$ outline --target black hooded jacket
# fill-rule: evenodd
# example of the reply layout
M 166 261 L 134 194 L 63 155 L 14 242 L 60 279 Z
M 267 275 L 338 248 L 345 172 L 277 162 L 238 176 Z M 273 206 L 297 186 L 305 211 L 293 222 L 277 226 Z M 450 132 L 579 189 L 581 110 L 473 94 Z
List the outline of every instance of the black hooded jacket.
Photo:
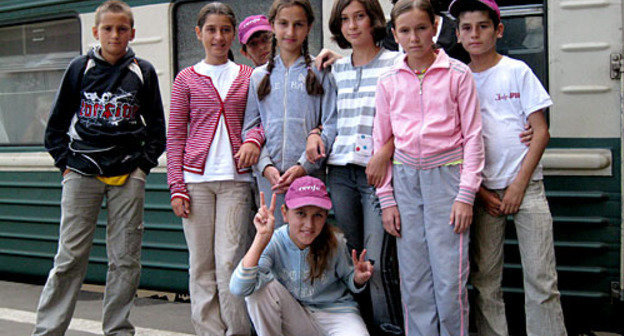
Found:
M 80 56 L 72 60 L 64 75 L 52 109 L 45 133 L 45 147 L 55 160 L 55 165 L 62 171 L 68 168 L 84 175 L 114 176 L 129 173 L 138 167 L 147 173 L 158 164 L 158 158 L 165 149 L 165 130 L 164 115 L 156 72 L 149 62 L 136 58 L 133 51 L 129 49 L 125 56 L 113 65 L 105 61 L 96 50 L 92 48 L 86 56 Z

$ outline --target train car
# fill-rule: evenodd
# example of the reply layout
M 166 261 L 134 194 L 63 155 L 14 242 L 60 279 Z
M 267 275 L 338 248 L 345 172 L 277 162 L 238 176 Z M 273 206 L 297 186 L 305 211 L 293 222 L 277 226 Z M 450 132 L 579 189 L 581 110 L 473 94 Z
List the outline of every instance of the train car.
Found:
M 552 95 L 555 104 L 547 113 L 552 139 L 542 161 L 545 170 L 547 194 L 554 218 L 555 242 L 560 288 L 566 323 L 571 335 L 588 334 L 592 331 L 623 331 L 621 302 L 624 292 L 622 253 L 622 184 L 621 171 L 623 134 L 622 23 L 624 14 L 621 0 L 499 0 L 506 35 L 498 44 L 499 51 L 528 63 Z M 0 277 L 42 282 L 50 269 L 57 245 L 60 211 L 61 177 L 43 146 L 43 132 L 49 111 L 64 70 L 71 59 L 86 52 L 96 42 L 91 35 L 95 9 L 101 1 L 59 0 L 0 1 Z M 136 37 L 131 46 L 139 56 L 150 61 L 157 69 L 164 106 L 168 110 L 171 85 L 176 72 L 202 59 L 203 51 L 193 32 L 197 11 L 207 1 L 165 1 L 129 0 L 135 16 Z M 187 291 L 188 257 L 180 220 L 171 213 L 165 173 L 166 155 L 162 156 L 160 164 L 148 177 L 145 207 L 145 231 L 143 245 L 141 287 L 183 293 Z M 509 224 L 505 250 L 504 289 L 510 326 L 514 334 L 524 334 L 522 275 L 514 226 Z M 104 283 L 107 266 L 105 244 L 106 212 L 104 203 L 95 235 L 86 282 Z M 311 52 L 316 54 L 322 47 L 338 50 L 330 38 L 327 23 L 333 1 L 312 1 L 318 17 L 310 39 Z M 249 15 L 267 12 L 271 1 L 228 0 L 240 20 Z M 247 63 L 240 53 L 236 41 L 232 47 L 237 62 Z M 389 0 L 379 0 L 388 14 L 391 4 Z

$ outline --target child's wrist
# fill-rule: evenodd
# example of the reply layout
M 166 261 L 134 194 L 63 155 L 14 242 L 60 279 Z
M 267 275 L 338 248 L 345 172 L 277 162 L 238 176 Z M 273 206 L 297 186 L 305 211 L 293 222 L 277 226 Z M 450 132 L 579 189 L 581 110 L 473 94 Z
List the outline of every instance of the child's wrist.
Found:
M 313 135 L 321 136 L 321 132 L 319 130 L 315 129 L 311 131 L 310 131 L 307 136 L 307 138 L 308 138 Z

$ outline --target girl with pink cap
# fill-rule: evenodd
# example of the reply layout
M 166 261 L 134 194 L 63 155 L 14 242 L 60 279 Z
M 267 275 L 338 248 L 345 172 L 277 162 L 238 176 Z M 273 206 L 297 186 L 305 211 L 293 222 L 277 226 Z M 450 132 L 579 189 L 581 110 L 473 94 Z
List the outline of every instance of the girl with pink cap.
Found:
M 343 335 L 364 336 L 369 335 L 351 293 L 360 293 L 373 273 L 371 262 L 365 260 L 366 249 L 357 257 L 354 249 L 349 256 L 344 237 L 330 224 L 326 222 L 331 203 L 324 184 L 317 178 L 306 176 L 295 180 L 290 186 L 285 197 L 285 203 L 280 210 L 286 224 L 274 232 L 276 199 L 275 193 L 268 208 L 261 195 L 261 206 L 254 218 L 254 224 L 257 230 L 253 243 L 233 274 L 230 283 L 230 292 L 240 296 L 245 296 L 248 310 L 258 335 Z

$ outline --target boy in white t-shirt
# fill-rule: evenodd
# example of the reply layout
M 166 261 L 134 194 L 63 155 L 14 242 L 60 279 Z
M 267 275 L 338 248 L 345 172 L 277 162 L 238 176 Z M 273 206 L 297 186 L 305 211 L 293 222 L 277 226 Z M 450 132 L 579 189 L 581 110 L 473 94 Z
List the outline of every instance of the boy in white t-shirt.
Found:
M 503 250 L 506 219 L 507 215 L 513 215 L 520 248 L 524 279 L 526 319 L 526 330 L 528 335 L 562 336 L 566 334 L 557 283 L 554 252 L 552 219 L 546 198 L 542 178 L 542 170 L 539 162 L 550 137 L 543 110 L 553 104 L 550 97 L 530 68 L 523 62 L 498 54 L 496 50 L 496 40 L 502 37 L 504 27 L 500 22 L 500 11 L 494 0 L 455 0 L 450 4 L 449 11 L 458 20 L 457 37 L 470 55 L 471 61 L 469 66 L 473 72 L 481 106 L 485 152 L 485 167 L 483 171 L 483 182 L 478 195 L 479 201 L 476 206 L 473 230 L 472 260 L 475 266 L 472 271 L 471 280 L 476 292 L 476 322 L 479 335 L 508 335 L 501 285 L 503 265 Z M 523 130 L 527 121 L 533 129 L 534 133 L 529 148 L 518 140 L 517 134 Z

